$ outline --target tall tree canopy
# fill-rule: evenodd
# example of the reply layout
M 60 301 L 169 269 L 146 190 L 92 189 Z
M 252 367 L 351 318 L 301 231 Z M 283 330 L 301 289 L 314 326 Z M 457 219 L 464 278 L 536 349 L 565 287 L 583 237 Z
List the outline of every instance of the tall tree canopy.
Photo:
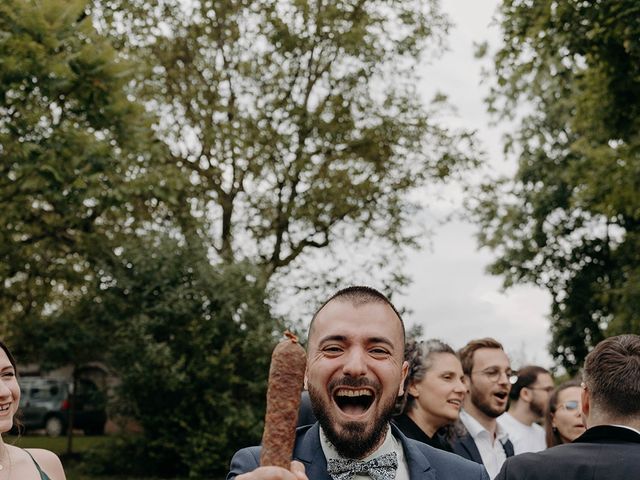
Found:
M 95 13 L 102 26 L 121 38 L 122 47 L 131 56 L 146 61 L 151 69 L 141 78 L 139 95 L 163 116 L 156 128 L 171 147 L 174 162 L 191 182 L 181 193 L 181 200 L 190 205 L 192 215 L 206 220 L 206 229 L 195 232 L 222 261 L 249 259 L 262 266 L 265 278 L 288 266 L 304 267 L 305 253 L 331 246 L 337 239 L 352 242 L 378 240 L 385 245 L 389 260 L 399 257 L 403 247 L 416 240 L 408 227 L 417 206 L 409 194 L 427 182 L 444 179 L 470 163 L 471 136 L 445 131 L 421 102 L 415 70 L 427 47 L 439 46 L 448 24 L 435 1 L 398 0 L 291 0 L 271 1 L 203 0 L 191 2 L 169 0 L 152 5 L 142 0 L 95 1 Z
M 592 346 L 604 336 L 624 332 L 640 332 L 640 110 L 640 4 L 633 0 L 605 0 L 596 2 L 511 0 L 502 2 L 499 14 L 505 43 L 495 57 L 496 75 L 490 105 L 501 117 L 514 118 L 513 112 L 524 112 L 519 119 L 519 127 L 508 139 L 507 147 L 518 156 L 518 169 L 514 177 L 484 184 L 475 209 L 481 226 L 480 243 L 498 252 L 498 259 L 491 266 L 491 272 L 505 276 L 505 285 L 530 281 L 549 290 L 553 300 L 551 313 L 552 333 L 551 353 L 568 371 L 575 372 Z
M 170 175 L 162 165 L 163 144 L 153 141 L 151 126 L 143 106 L 127 95 L 127 87 L 133 76 L 132 63 L 123 60 L 105 37 L 97 33 L 85 11 L 86 1 L 49 0 L 42 2 L 18 0 L 0 2 L 0 278 L 4 282 L 0 291 L 0 326 L 6 339 L 7 330 L 19 326 L 28 330 L 31 322 L 56 312 L 69 297 L 85 295 L 87 282 L 93 276 L 92 259 L 120 244 L 121 238 L 143 228 L 161 202 L 162 194 L 180 184 L 178 172 Z

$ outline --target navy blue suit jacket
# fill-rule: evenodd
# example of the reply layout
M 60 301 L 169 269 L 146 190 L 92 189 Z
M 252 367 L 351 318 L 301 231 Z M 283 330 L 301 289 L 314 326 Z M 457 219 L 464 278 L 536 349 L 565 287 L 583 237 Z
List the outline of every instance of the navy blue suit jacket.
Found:
M 474 440 L 469 433 L 468 433 L 456 438 L 452 443 L 453 452 L 465 458 L 480 464 L 484 464 Z M 514 456 L 514 449 L 511 441 L 507 439 L 502 445 L 507 458 Z
M 392 433 L 402 444 L 411 480 L 490 480 L 484 467 L 461 458 L 451 453 L 438 450 L 420 442 L 406 438 L 396 427 L 392 425 Z M 322 450 L 319 434 L 319 423 L 312 425 L 298 428 L 293 458 L 300 461 L 304 464 L 307 477 L 311 480 L 332 480 L 327 471 L 326 459 Z M 243 473 L 251 471 L 259 466 L 260 447 L 250 447 L 238 451 L 232 459 L 230 470 L 226 478 L 230 480 Z
M 612 426 L 596 426 L 590 428 L 573 442 L 553 447 L 541 452 L 533 453 L 526 453 L 507 459 L 495 480 L 624 480 L 640 478 L 640 435 L 629 429 Z

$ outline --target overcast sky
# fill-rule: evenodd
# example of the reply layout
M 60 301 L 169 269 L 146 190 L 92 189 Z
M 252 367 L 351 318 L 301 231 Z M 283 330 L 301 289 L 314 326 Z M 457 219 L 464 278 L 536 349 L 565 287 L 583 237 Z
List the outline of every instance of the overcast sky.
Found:
M 410 256 L 408 269 L 414 280 L 405 297 L 396 298 L 396 302 L 408 306 L 413 312 L 405 317 L 409 325 L 417 323 L 423 325 L 425 338 L 440 338 L 458 349 L 470 339 L 491 336 L 503 343 L 515 367 L 528 363 L 536 363 L 548 367 L 553 363 L 546 349 L 550 339 L 548 317 L 550 299 L 546 292 L 538 288 L 523 286 L 501 291 L 501 278 L 489 275 L 484 271 L 492 259 L 491 251 L 478 251 L 475 237 L 476 227 L 461 221 L 454 221 L 435 228 L 430 247 Z M 449 52 L 425 67 L 421 88 L 426 98 L 431 98 L 436 91 L 445 92 L 457 109 L 457 117 L 450 120 L 452 124 L 477 130 L 492 169 L 496 171 L 509 172 L 514 170 L 515 161 L 505 159 L 502 153 L 500 128 L 491 126 L 482 100 L 487 88 L 481 84 L 481 62 L 473 57 L 474 43 L 486 41 L 495 48 L 499 40 L 498 28 L 491 21 L 498 4 L 497 0 L 442 0 L 442 6 L 455 24 L 449 36 Z M 444 199 L 435 201 L 429 192 L 430 206 L 424 219 L 430 225 L 445 219 L 459 204 L 459 190 L 450 186 L 444 193 Z

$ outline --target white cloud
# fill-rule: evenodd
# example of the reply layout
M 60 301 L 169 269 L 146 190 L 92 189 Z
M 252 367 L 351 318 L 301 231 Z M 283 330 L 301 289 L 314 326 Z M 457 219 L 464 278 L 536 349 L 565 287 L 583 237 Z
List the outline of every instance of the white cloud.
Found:
M 488 251 L 478 251 L 475 239 L 476 227 L 461 221 L 455 221 L 434 229 L 435 235 L 431 240 L 432 248 L 411 255 L 407 264 L 414 281 L 404 297 L 396 297 L 397 302 L 413 310 L 406 317 L 407 324 L 423 324 L 425 338 L 440 338 L 458 349 L 471 339 L 490 336 L 503 343 L 515 367 L 528 363 L 536 363 L 548 367 L 553 363 L 546 349 L 550 339 L 547 317 L 551 300 L 546 292 L 533 286 L 518 286 L 503 292 L 500 278 L 489 275 L 485 270 L 493 257 Z M 446 0 L 441 3 L 456 24 L 450 35 L 450 50 L 440 59 L 424 67 L 422 90 L 427 100 L 437 91 L 445 92 L 457 109 L 458 117 L 450 120 L 453 126 L 477 130 L 489 158 L 491 170 L 508 173 L 515 168 L 515 160 L 504 159 L 500 140 L 504 127 L 492 127 L 483 102 L 487 89 L 481 82 L 481 62 L 473 58 L 473 43 L 487 41 L 493 46 L 497 45 L 499 34 L 495 25 L 491 26 L 492 18 L 498 4 L 497 0 L 480 0 L 472 2 Z M 431 221 L 444 218 L 458 202 L 460 190 L 453 186 L 440 193 L 442 197 L 455 200 L 435 202 L 426 214 Z

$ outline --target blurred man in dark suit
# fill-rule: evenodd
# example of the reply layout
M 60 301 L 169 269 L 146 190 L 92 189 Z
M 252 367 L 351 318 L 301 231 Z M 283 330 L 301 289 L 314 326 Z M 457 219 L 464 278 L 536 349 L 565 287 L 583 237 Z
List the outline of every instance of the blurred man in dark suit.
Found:
M 629 334 L 609 338 L 600 342 L 587 357 L 585 362 L 581 409 L 588 430 L 571 443 L 560 445 L 539 453 L 528 453 L 509 458 L 496 478 L 500 480 L 516 479 L 521 480 L 606 480 L 639 478 L 640 464 L 640 336 Z

